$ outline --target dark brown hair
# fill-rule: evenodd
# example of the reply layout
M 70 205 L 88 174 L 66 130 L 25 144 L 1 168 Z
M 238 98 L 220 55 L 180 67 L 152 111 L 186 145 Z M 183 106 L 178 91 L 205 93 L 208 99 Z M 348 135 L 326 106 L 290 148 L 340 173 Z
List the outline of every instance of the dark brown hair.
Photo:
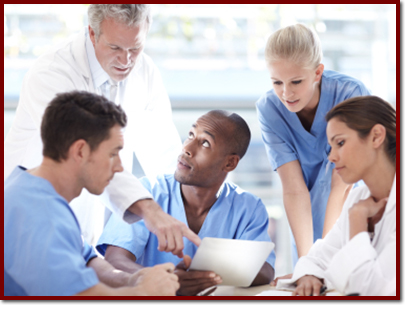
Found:
M 359 137 L 363 139 L 367 137 L 374 125 L 379 124 L 385 127 L 386 133 L 385 150 L 391 161 L 395 164 L 396 158 L 396 112 L 392 105 L 377 96 L 360 96 L 345 100 L 331 109 L 326 116 L 326 121 L 329 122 L 332 118 L 336 118 L 346 124 L 349 128 L 358 132 Z
M 57 94 L 55 98 L 50 102 L 44 113 L 41 125 L 41 136 L 43 143 L 43 156 L 59 161 L 67 159 L 67 153 L 72 143 L 80 139 L 84 139 L 89 144 L 91 151 L 95 150 L 101 142 L 109 138 L 110 129 L 117 124 L 124 128 L 127 122 L 127 118 L 125 113 L 120 106 L 116 106 L 115 104 L 104 97 L 91 93 L 83 91 L 74 91 L 70 92 Z

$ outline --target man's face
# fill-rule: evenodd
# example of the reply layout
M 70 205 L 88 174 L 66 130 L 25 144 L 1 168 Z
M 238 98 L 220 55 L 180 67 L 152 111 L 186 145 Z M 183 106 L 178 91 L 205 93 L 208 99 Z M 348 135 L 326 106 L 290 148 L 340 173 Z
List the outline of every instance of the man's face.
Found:
M 226 176 L 224 169 L 227 157 L 227 140 L 231 130 L 223 120 L 223 119 L 206 114 L 198 119 L 193 125 L 185 142 L 184 142 L 182 151 L 178 159 L 177 168 L 175 174 L 175 179 L 182 184 L 203 187 L 212 187 L 219 183 Z
M 128 76 L 138 60 L 140 55 L 143 50 L 148 30 L 148 24 L 144 22 L 137 26 L 130 27 L 124 24 L 116 22 L 112 18 L 103 20 L 100 26 L 100 35 L 97 40 L 94 30 L 90 27 L 89 28 L 90 38 L 94 46 L 96 56 L 100 64 L 106 73 L 115 81 L 122 81 Z
M 101 142 L 97 149 L 90 153 L 82 171 L 82 175 L 83 185 L 90 193 L 98 195 L 102 193 L 106 187 L 113 178 L 115 173 L 123 171 L 121 160 L 119 156 L 119 152 L 123 147 L 124 144 L 123 131 L 119 125 L 116 125 L 111 128 L 109 138 Z

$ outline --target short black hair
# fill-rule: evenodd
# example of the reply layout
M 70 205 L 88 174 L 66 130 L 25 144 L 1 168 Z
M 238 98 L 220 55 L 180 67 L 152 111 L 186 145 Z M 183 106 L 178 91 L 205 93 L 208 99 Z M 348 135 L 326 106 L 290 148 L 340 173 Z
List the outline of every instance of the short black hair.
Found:
M 223 110 L 212 110 L 207 113 L 217 117 L 221 117 L 227 120 L 231 124 L 232 128 L 227 143 L 229 147 L 229 151 L 231 154 L 235 154 L 242 158 L 245 154 L 249 146 L 250 141 L 251 137 L 251 133 L 248 125 L 244 119 L 239 115 L 235 113 Z
M 99 95 L 84 91 L 71 91 L 73 92 L 60 93 L 50 102 L 44 113 L 41 125 L 41 136 L 43 144 L 43 156 L 48 157 L 58 162 L 67 159 L 68 151 L 72 143 L 80 139 L 84 139 L 89 144 L 91 151 L 95 150 L 101 142 L 109 138 L 110 129 L 117 124 L 122 127 L 126 127 L 127 118 L 125 113 L 120 106 L 116 106 L 115 104 L 104 97 Z

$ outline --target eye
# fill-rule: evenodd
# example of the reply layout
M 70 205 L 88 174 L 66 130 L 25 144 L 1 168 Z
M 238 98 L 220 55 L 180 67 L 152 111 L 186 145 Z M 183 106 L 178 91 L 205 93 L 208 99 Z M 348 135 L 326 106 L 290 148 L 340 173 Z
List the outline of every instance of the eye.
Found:
M 119 47 L 113 46 L 111 46 L 111 49 L 114 50 L 119 50 Z
M 283 83 L 280 81 L 274 81 L 273 84 L 276 85 L 280 85 Z
M 188 137 L 188 139 L 193 139 L 194 138 L 194 134 L 191 132 L 189 132 Z
M 206 141 L 203 141 L 202 145 L 207 148 L 210 147 L 210 143 L 209 142 L 205 140 Z
M 298 80 L 296 81 L 292 81 L 292 84 L 296 84 L 294 85 L 299 84 L 303 81 L 302 80 Z
M 340 141 L 336 144 L 341 147 L 342 146 L 344 145 L 345 141 L 343 140 Z

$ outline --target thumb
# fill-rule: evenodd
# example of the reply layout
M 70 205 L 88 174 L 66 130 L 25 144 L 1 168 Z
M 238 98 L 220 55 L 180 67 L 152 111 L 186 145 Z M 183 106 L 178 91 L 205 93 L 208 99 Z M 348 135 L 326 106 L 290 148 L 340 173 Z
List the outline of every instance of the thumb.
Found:
M 186 255 L 184 255 L 183 260 L 186 268 L 188 269 L 190 267 L 192 260 L 190 256 Z

